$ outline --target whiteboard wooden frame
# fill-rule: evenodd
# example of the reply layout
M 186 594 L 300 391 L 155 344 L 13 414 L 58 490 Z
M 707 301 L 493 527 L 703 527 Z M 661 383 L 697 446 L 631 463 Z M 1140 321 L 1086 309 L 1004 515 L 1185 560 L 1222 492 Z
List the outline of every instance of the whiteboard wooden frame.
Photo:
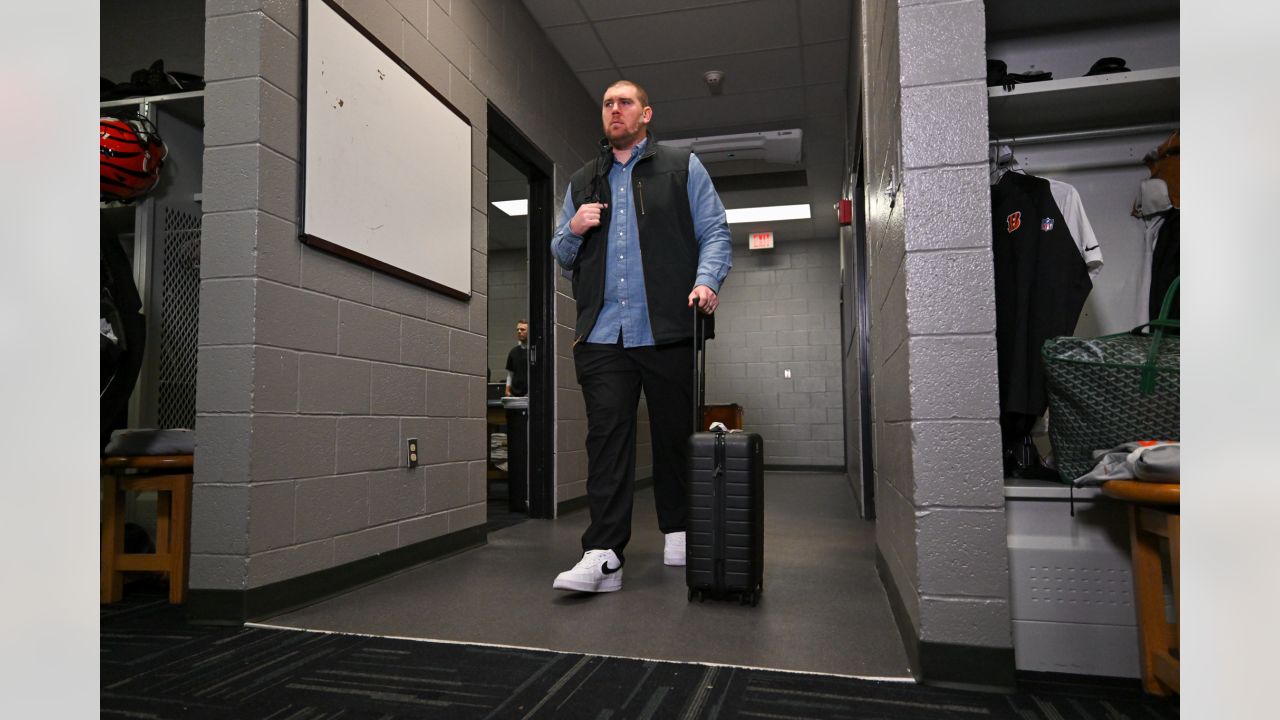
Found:
M 300 211 L 300 241 L 388 274 L 459 299 L 469 299 L 472 292 L 472 156 L 471 123 L 459 109 L 332 0 L 305 0 L 303 16 L 302 117 Z

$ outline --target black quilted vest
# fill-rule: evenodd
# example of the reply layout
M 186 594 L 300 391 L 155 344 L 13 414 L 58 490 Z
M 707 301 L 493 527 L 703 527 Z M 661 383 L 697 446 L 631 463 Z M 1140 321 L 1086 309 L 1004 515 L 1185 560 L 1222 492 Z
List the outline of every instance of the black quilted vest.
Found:
M 636 219 L 651 327 L 656 345 L 688 339 L 693 336 L 692 317 L 687 298 L 694 285 L 699 258 L 699 249 L 687 193 L 689 151 L 660 146 L 651 132 L 644 154 L 637 160 L 631 175 L 633 201 L 630 205 Z M 572 270 L 572 283 L 577 306 L 575 341 L 585 341 L 593 329 L 603 303 L 607 247 L 612 211 L 602 212 L 601 225 L 587 231 Z M 611 203 L 611 189 L 608 179 L 614 157 L 606 142 L 602 141 L 600 155 L 577 171 L 571 178 L 573 210 L 588 202 Z

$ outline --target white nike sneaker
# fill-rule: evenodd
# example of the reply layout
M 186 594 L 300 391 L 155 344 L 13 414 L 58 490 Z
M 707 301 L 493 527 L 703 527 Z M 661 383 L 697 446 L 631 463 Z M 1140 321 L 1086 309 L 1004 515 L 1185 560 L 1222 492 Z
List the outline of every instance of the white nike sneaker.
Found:
M 684 566 L 686 563 L 686 534 L 684 531 L 665 533 L 664 560 L 664 564 L 670 566 Z
M 622 569 L 620 561 L 612 550 L 597 550 L 587 550 L 583 557 L 573 568 L 558 575 L 553 584 L 553 588 L 583 592 L 610 592 L 620 590 L 622 585 Z

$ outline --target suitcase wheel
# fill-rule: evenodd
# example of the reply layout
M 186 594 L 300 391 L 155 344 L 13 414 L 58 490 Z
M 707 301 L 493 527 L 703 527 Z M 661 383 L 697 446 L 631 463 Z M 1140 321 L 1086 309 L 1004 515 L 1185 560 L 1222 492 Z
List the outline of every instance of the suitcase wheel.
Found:
M 695 590 L 693 588 L 689 588 L 688 591 L 688 601 L 691 602 L 694 598 L 695 594 Z

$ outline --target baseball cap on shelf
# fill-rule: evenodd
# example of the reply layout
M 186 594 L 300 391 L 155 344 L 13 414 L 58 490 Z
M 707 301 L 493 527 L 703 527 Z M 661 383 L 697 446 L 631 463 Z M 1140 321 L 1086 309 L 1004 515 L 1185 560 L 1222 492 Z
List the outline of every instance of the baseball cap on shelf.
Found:
M 1115 57 L 1104 57 L 1097 60 L 1091 67 L 1085 76 L 1091 76 L 1105 74 L 1125 72 L 1129 72 L 1130 68 L 1127 67 L 1123 58 Z

